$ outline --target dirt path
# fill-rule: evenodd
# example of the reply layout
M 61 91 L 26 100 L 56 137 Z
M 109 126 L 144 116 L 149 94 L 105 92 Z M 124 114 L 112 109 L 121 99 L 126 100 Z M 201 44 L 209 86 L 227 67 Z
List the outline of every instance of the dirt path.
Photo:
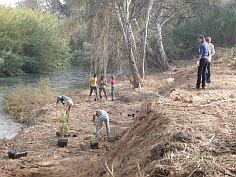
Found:
M 236 79 L 234 61 L 225 59 L 215 60 L 212 70 L 212 83 L 208 85 L 205 90 L 195 90 L 196 74 L 195 60 L 190 61 L 188 67 L 185 60 L 172 66 L 171 70 L 165 73 L 149 75 L 143 82 L 143 88 L 133 90 L 128 81 L 120 81 L 116 88 L 116 101 L 105 100 L 93 101 L 88 98 L 88 91 L 79 93 L 75 92 L 68 95 L 73 99 L 74 104 L 69 122 L 70 133 L 76 133 L 79 137 L 69 137 L 68 147 L 62 148 L 56 147 L 57 141 L 56 132 L 59 126 L 56 122 L 59 112 L 53 103 L 43 108 L 44 112 L 32 126 L 24 128 L 18 136 L 0 146 L 0 172 L 2 176 L 31 176 L 35 177 L 48 176 L 95 176 L 108 176 L 108 171 L 105 165 L 107 161 L 110 170 L 114 164 L 115 176 L 135 176 L 139 175 L 148 176 L 217 176 L 234 175 L 235 162 L 223 159 L 235 159 L 236 150 L 235 133 L 235 114 L 236 100 L 219 103 L 214 103 L 229 99 L 236 99 Z M 100 149 L 90 151 L 89 144 L 93 131 L 92 114 L 97 109 L 104 109 L 109 113 L 112 139 L 106 139 L 105 127 L 101 131 L 99 142 Z M 12 150 L 16 146 L 29 151 L 29 156 L 14 160 L 7 158 L 7 152 Z M 207 157 L 209 156 L 221 158 L 221 162 L 205 160 L 189 157 L 188 154 Z M 135 118 L 122 115 L 134 112 Z M 167 78 L 174 78 L 174 83 Z M 200 107 L 212 103 L 212 105 Z

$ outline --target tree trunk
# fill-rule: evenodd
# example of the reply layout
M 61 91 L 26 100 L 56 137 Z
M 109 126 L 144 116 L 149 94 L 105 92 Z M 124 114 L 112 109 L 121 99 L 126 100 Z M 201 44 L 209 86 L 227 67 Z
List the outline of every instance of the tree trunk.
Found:
M 167 61 L 167 56 L 166 56 L 163 44 L 162 32 L 162 28 L 163 24 L 161 24 L 162 17 L 163 13 L 163 8 L 161 8 L 158 12 L 157 17 L 158 15 L 157 24 L 157 45 L 159 52 L 160 59 L 162 67 L 163 72 L 164 71 L 168 70 L 169 66 L 168 59 Z
M 133 54 L 132 48 L 132 34 L 133 36 L 131 25 L 131 21 L 129 15 L 129 6 L 131 2 L 131 0 L 124 0 L 124 10 L 126 18 L 125 19 L 126 29 L 127 33 L 128 49 L 128 54 L 130 66 L 133 77 L 133 82 L 134 88 L 138 88 L 141 87 L 140 75 L 138 70 L 136 61 Z
M 146 52 L 147 39 L 148 27 L 150 19 L 150 13 L 152 9 L 154 1 L 155 0 L 150 0 L 149 6 L 148 9 L 145 20 L 145 26 L 143 30 L 141 35 L 142 35 L 141 39 L 142 43 L 141 48 L 141 53 L 140 68 L 140 72 L 141 78 L 144 78 L 145 76 L 145 66 L 144 68 L 145 64 Z
M 124 25 L 125 23 L 125 29 L 124 27 L 121 16 L 120 15 L 120 10 L 117 4 L 117 2 L 115 2 L 116 13 L 120 26 L 124 40 L 125 47 L 127 51 L 130 65 L 131 70 L 133 78 L 133 81 L 131 82 L 135 88 L 141 87 L 141 84 L 140 77 L 137 65 L 137 63 L 133 54 L 132 43 L 133 45 L 134 40 L 132 40 L 133 33 L 132 32 L 131 23 L 129 15 L 129 6 L 131 2 L 131 0 L 124 0 L 123 2 L 124 8 L 125 20 Z

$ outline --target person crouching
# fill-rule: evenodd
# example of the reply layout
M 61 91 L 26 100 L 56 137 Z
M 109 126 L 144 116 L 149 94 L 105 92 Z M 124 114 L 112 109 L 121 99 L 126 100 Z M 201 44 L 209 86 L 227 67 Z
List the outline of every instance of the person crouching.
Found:
M 73 103 L 72 99 L 64 95 L 60 95 L 62 96 L 58 96 L 57 101 L 57 105 L 59 102 L 60 100 L 61 102 L 65 107 L 66 111 L 66 113 L 69 119 L 69 114 L 71 109 L 73 105 Z

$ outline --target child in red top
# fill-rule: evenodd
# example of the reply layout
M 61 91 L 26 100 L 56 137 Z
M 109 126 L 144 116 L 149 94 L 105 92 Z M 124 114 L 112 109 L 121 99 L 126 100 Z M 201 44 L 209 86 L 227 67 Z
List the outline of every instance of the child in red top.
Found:
M 114 97 L 115 97 L 114 93 L 116 81 L 115 82 L 115 78 L 112 74 L 111 79 L 112 79 L 111 84 L 111 91 L 112 101 L 114 101 Z

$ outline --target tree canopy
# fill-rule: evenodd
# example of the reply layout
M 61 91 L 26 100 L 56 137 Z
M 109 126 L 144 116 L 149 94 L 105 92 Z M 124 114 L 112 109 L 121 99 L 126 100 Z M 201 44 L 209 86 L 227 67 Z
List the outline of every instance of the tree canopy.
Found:
M 19 8 L 17 9 L 8 7 L 4 7 L 0 6 L 0 24 L 1 22 L 0 31 L 0 73 L 6 75 L 19 75 L 25 72 L 33 73 L 36 72 L 41 72 L 65 66 L 69 66 L 70 53 L 69 40 L 69 36 L 64 29 L 64 24 L 54 15 L 47 13 L 43 14 L 42 12 L 36 11 L 29 9 L 24 10 Z

